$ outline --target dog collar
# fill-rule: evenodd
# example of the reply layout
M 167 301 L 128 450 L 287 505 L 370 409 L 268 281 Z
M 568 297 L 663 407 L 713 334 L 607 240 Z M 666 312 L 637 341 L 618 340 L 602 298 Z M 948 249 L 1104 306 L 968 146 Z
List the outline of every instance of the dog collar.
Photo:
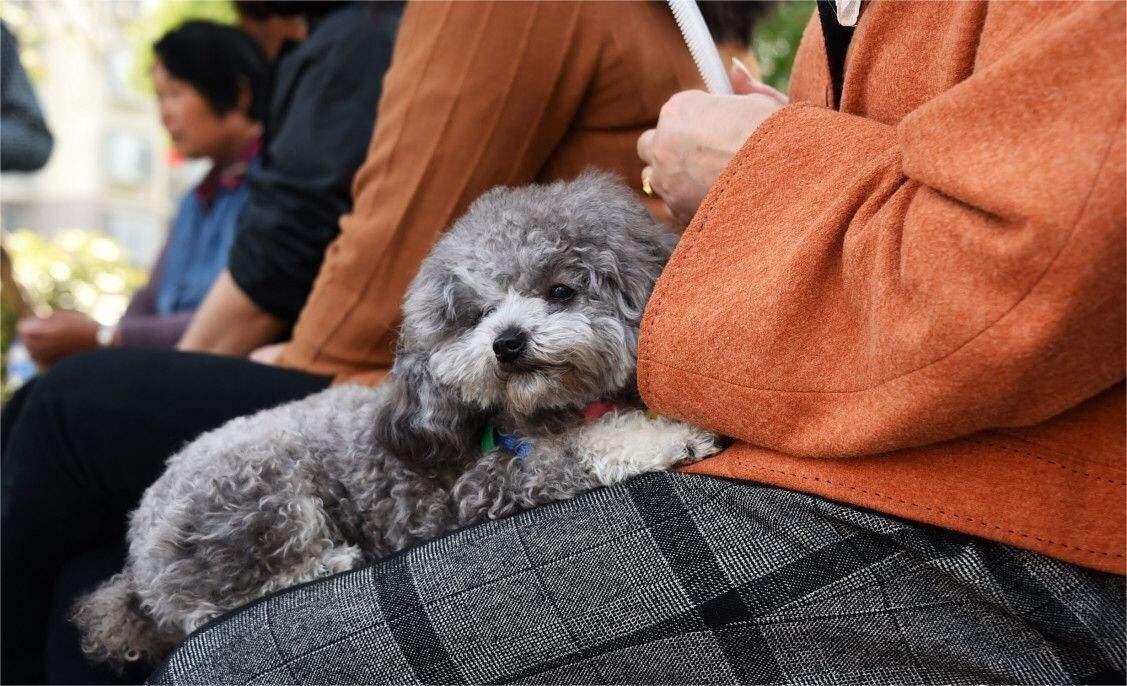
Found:
M 588 404 L 583 411 L 583 417 L 585 421 L 590 422 L 598 419 L 611 412 L 616 412 L 625 409 L 623 405 L 609 401 L 599 400 Z
M 486 454 L 498 448 L 517 459 L 522 459 L 530 453 L 532 448 L 532 442 L 516 435 L 503 433 L 491 422 L 486 425 L 481 442 L 481 451 Z
M 500 431 L 493 422 L 488 422 L 481 438 L 481 450 L 483 454 L 487 454 L 498 448 L 518 460 L 523 459 L 531 452 L 533 445 L 529 439 L 512 434 L 507 434 Z M 590 403 L 585 407 L 582 413 L 585 422 L 594 421 L 611 412 L 617 412 L 629 408 L 618 403 L 603 400 L 599 400 Z M 653 418 L 651 411 L 646 410 L 647 417 Z

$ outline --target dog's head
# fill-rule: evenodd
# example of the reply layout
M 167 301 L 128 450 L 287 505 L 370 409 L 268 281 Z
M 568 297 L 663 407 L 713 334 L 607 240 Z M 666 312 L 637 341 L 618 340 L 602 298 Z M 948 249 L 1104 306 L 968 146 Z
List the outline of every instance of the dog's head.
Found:
M 595 400 L 635 395 L 636 344 L 643 308 L 676 240 L 646 210 L 622 183 L 606 173 L 587 172 L 573 181 L 512 189 L 499 187 L 481 196 L 434 247 L 408 290 L 396 361 L 391 376 L 391 399 L 377 430 L 382 443 L 396 453 L 418 459 L 453 457 L 477 444 L 484 419 L 499 414 L 503 423 L 527 433 L 556 428 L 578 418 L 584 406 Z

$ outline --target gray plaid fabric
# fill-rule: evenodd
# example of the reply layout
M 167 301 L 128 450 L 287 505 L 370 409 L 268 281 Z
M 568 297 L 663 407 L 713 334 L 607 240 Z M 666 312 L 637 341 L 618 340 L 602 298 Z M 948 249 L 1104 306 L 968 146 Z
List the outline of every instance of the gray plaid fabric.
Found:
M 151 678 L 156 683 L 801 683 L 1124 683 L 1124 581 L 1023 551 L 773 488 L 704 477 L 664 473 L 648 475 L 579 498 L 464 530 L 361 569 L 285 591 L 231 613 L 191 635 Z

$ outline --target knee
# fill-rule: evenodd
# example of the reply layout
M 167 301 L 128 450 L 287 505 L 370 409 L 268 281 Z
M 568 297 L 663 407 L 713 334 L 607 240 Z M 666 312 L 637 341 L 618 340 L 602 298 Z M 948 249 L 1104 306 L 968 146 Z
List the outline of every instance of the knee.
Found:
M 14 510 L 24 508 L 24 501 L 41 497 L 44 489 L 53 487 L 66 463 L 60 464 L 56 454 L 65 443 L 62 432 L 67 422 L 62 409 L 66 398 L 82 393 L 88 387 L 97 364 L 88 354 L 69 358 L 54 366 L 35 380 L 26 397 L 21 399 L 17 417 L 5 416 L 11 424 L 3 428 L 11 434 L 4 437 L 3 468 L 0 490 L 0 509 L 6 521 Z
M 123 355 L 129 351 L 121 350 L 98 350 L 69 356 L 53 366 L 39 378 L 29 400 L 34 400 L 36 396 L 67 395 L 81 393 L 89 389 L 104 389 L 106 383 L 114 374 L 114 370 L 121 366 Z
M 98 368 L 97 359 L 90 354 L 80 354 L 64 360 L 29 382 L 10 399 L 4 413 L 3 440 L 4 468 L 9 467 L 10 444 L 25 442 L 13 440 L 15 436 L 42 429 L 46 418 L 50 413 L 50 407 L 63 397 L 79 393 L 90 383 Z

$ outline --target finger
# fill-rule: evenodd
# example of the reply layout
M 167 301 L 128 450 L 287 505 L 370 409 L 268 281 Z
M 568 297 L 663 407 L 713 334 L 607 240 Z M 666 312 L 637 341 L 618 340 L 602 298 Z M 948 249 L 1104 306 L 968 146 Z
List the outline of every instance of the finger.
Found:
M 773 99 L 782 104 L 789 102 L 789 98 L 784 94 L 756 78 L 744 63 L 733 56 L 729 73 L 734 93 L 740 95 L 748 95 L 755 94 L 764 95 Z
M 767 97 L 781 105 L 785 105 L 789 103 L 789 97 L 778 91 L 772 87 L 764 83 L 756 81 L 752 83 L 748 90 L 737 94 L 744 95 L 758 95 Z
M 639 136 L 637 143 L 637 153 L 640 159 L 647 164 L 652 164 L 652 156 L 653 140 L 656 133 L 656 129 L 649 129 Z
M 730 66 L 728 71 L 730 80 L 734 93 L 738 95 L 747 94 L 751 92 L 754 87 L 755 79 L 746 65 L 736 57 L 732 57 Z
M 32 360 L 41 365 L 45 364 L 50 361 L 51 353 L 49 346 L 43 345 L 36 343 L 29 343 L 25 341 L 25 347 L 29 356 Z
M 249 356 L 252 361 L 264 364 L 274 364 L 275 360 L 284 344 L 278 343 L 260 347 L 253 351 Z
M 755 86 L 755 93 L 767 96 L 773 99 L 783 106 L 789 103 L 789 97 L 785 94 L 770 86 L 760 81 L 756 81 Z
M 17 334 L 22 338 L 33 337 L 43 331 L 44 327 L 44 320 L 36 317 L 29 317 L 17 321 Z

